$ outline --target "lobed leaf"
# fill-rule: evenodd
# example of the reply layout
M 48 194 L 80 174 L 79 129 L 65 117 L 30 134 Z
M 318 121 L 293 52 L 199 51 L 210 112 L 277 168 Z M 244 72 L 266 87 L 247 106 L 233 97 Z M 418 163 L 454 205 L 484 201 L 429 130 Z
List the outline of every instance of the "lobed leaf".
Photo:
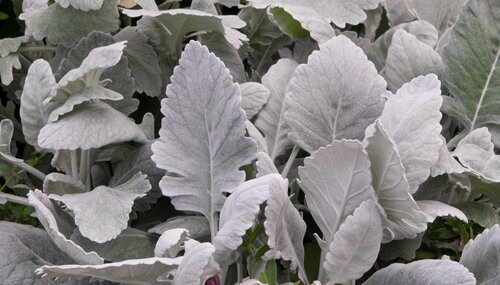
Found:
M 346 139 L 361 139 L 365 128 L 370 124 L 381 114 L 384 102 L 383 96 L 386 92 L 386 83 L 383 78 L 379 76 L 373 64 L 369 62 L 362 50 L 344 36 L 338 36 L 321 45 L 319 51 L 315 51 L 309 56 L 308 63 L 297 68 L 288 86 L 284 117 L 289 128 L 288 138 L 303 149 L 311 153 L 319 148 L 331 143 L 335 140 Z
M 238 170 L 241 166 L 250 163 L 254 158 L 256 150 L 255 141 L 244 137 L 245 119 L 244 111 L 240 107 L 240 94 L 238 85 L 233 83 L 228 71 L 222 62 L 198 42 L 191 41 L 187 46 L 171 79 L 172 83 L 167 88 L 167 98 L 162 100 L 162 112 L 165 116 L 160 131 L 160 139 L 152 145 L 153 154 L 152 158 L 159 168 L 167 170 L 167 174 L 160 183 L 163 194 L 172 198 L 172 203 L 178 210 L 202 213 L 213 224 L 214 214 L 222 209 L 225 199 L 224 193 L 230 193 L 244 181 L 244 173 Z
M 146 176 L 139 172 L 128 181 L 112 188 L 105 186 L 100 186 L 91 191 L 86 193 L 60 195 L 50 194 L 50 198 L 64 203 L 68 208 L 72 210 L 75 216 L 75 222 L 78 226 L 79 230 L 83 236 L 88 238 L 93 241 L 101 243 L 114 239 L 127 227 L 127 224 L 134 200 L 145 195 L 151 188 L 150 182 L 146 180 Z

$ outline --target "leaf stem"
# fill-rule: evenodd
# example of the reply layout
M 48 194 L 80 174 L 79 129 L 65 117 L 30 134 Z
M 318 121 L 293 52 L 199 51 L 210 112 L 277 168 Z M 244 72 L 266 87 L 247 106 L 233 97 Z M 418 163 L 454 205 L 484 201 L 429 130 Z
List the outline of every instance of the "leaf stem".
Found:
M 81 181 L 85 184 L 86 192 L 89 192 L 91 189 L 91 180 L 90 173 L 91 175 L 90 166 L 90 150 L 84 150 L 82 149 L 80 153 L 80 158 L 79 177 L 80 181 Z
M 237 262 L 237 282 L 238 284 L 242 282 L 243 276 L 243 265 L 242 256 L 241 253 L 238 257 Z
M 57 48 L 56 47 L 38 46 L 35 46 L 31 47 L 23 47 L 19 48 L 18 52 L 56 52 Z
M 27 206 L 29 206 L 31 207 L 27 198 L 21 197 L 19 196 L 6 193 L 0 193 L 0 201 L 4 200 L 2 201 L 10 202 Z M 1 201 L 0 204 L 3 204 Z
M 77 151 L 78 150 L 72 150 L 70 151 L 71 169 L 71 174 L 74 179 L 79 179 L 78 172 L 77 152 Z
M 11 164 L 15 165 L 31 174 L 43 181 L 44 180 L 46 176 L 44 173 L 28 164 L 23 161 L 12 160 L 8 160 L 8 162 L 13 163 Z
M 0 192 L 4 192 L 3 191 L 7 186 L 10 181 L 15 177 L 25 171 L 24 169 L 23 169 L 19 171 L 10 176 L 9 177 L 5 182 L 3 186 L 0 188 Z
M 293 149 L 289 157 L 281 174 L 282 178 L 286 178 L 297 156 L 299 151 L 300 151 L 300 147 L 299 147 L 296 145 L 294 145 Z

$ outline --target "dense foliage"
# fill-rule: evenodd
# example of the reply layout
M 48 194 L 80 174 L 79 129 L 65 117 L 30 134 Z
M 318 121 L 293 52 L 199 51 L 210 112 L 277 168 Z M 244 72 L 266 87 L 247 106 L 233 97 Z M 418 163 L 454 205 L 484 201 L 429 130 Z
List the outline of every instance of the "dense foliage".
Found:
M 0 280 L 6 284 L 167 284 L 180 285 L 219 284 L 498 284 L 500 280 L 500 232 L 498 210 L 500 203 L 500 21 L 499 0 L 189 0 L 14 0 L 1 2 L 0 76 L 4 93 L 0 106 L 0 220 Z

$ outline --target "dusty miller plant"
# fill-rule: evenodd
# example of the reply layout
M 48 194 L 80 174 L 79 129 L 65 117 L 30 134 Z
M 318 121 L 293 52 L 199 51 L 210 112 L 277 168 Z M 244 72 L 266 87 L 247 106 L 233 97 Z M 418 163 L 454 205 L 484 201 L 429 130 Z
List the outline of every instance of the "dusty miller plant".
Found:
M 500 231 L 496 209 L 500 203 L 500 50 L 500 2 L 496 0 L 390 0 L 384 1 L 292 0 L 193 0 L 187 8 L 185 1 L 56 0 L 52 1 L 15 1 L 25 35 L 0 40 L 0 75 L 7 97 L 0 109 L 0 155 L 4 182 L 14 192 L 0 194 L 0 203 L 19 203 L 31 208 L 45 230 L 8 222 L 0 222 L 0 279 L 6 284 L 86 284 L 98 283 L 191 285 L 206 284 L 494 284 L 500 283 Z M 415 253 L 432 224 L 445 216 L 461 229 L 472 219 L 486 230 L 454 245 L 461 258 L 417 259 Z M 41 170 L 26 162 L 30 152 L 49 153 L 50 163 Z M 311 246 L 319 252 L 315 257 L 307 252 Z

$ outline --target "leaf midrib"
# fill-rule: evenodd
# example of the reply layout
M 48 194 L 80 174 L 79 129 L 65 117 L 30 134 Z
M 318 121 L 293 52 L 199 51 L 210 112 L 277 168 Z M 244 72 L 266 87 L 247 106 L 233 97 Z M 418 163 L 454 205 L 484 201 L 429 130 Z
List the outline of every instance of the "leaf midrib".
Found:
M 487 93 L 491 78 L 492 78 L 497 65 L 500 54 L 500 47 L 499 47 L 496 54 L 495 58 L 491 67 L 484 86 L 479 100 L 476 106 L 476 109 L 473 117 L 471 121 L 471 127 L 470 131 L 474 130 L 475 125 L 477 121 L 478 115 L 479 117 L 479 112 L 482 106 L 483 101 Z

